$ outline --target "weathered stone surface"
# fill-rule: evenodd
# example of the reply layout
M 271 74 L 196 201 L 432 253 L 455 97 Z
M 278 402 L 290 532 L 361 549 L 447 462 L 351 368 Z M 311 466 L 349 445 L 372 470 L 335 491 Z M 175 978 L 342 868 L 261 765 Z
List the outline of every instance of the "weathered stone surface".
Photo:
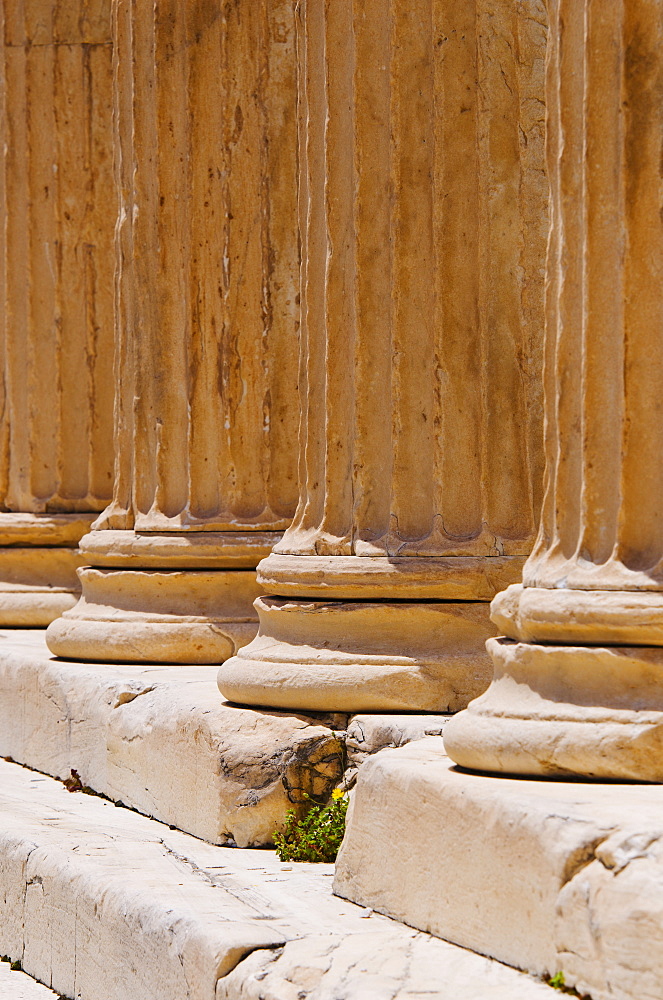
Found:
M 213 843 L 268 844 L 290 808 L 299 811 L 307 795 L 323 802 L 338 782 L 351 783 L 362 760 L 386 746 L 399 746 L 427 734 L 441 732 L 449 717 L 429 715 L 364 715 L 350 719 L 342 714 L 313 717 L 271 710 L 255 710 L 219 702 L 214 666 L 102 665 L 60 661 L 49 658 L 41 632 L 17 630 L 0 634 L 0 754 L 62 779 L 75 769 L 86 786 Z
M 337 865 L 334 890 L 342 896 L 469 948 L 539 975 L 563 971 L 567 983 L 596 1000 L 659 1000 L 663 969 L 663 788 L 659 786 L 550 782 L 468 774 L 455 770 L 439 738 L 431 737 L 400 749 L 382 751 L 362 765 L 350 813 L 347 832 Z
M 21 962 L 26 971 L 68 997 L 90 1000 L 241 1000 L 268 997 L 272 1000 L 374 1000 L 462 1000 L 485 996 L 493 1000 L 545 1000 L 549 989 L 514 971 L 423 935 L 331 895 L 331 865 L 280 864 L 272 852 L 215 847 L 100 799 L 67 792 L 59 783 L 0 761 L 0 951 Z
M 457 727 L 452 721 L 445 730 L 445 746 L 456 763 L 468 768 L 509 773 L 566 776 L 581 774 L 591 778 L 613 779 L 617 769 L 623 780 L 663 781 L 663 651 L 660 647 L 559 645 L 523 643 L 502 639 L 487 642 L 494 663 L 494 677 L 489 691 L 473 701 Z
M 58 1000 L 58 995 L 42 984 L 20 971 L 12 971 L 8 962 L 0 961 L 0 996 L 5 1000 Z
M 540 381 L 547 194 L 543 169 L 543 63 L 546 17 L 542 0 L 512 5 L 470 0 L 424 8 L 407 0 L 379 0 L 354 8 L 308 0 L 298 5 L 300 142 L 301 350 L 300 502 L 292 524 L 257 572 L 269 598 L 287 598 L 287 619 L 262 600 L 259 636 L 218 671 L 223 694 L 243 701 L 322 710 L 456 711 L 486 684 L 487 601 L 502 587 L 518 578 L 536 533 L 542 474 Z M 458 616 L 478 619 L 460 671 Z M 449 623 L 436 630 L 426 620 L 432 600 L 448 601 Z M 357 618 L 368 616 L 363 645 L 355 640 Z M 297 656 L 298 635 L 312 633 Z M 389 642 L 375 641 L 381 627 Z
M 296 131 L 294 10 L 290 0 L 257 0 L 246 5 L 211 2 L 132 4 L 119 0 L 113 4 L 116 162 L 120 204 L 116 236 L 118 307 L 116 314 L 116 465 L 113 500 L 84 544 L 91 569 L 82 573 L 83 600 L 52 627 L 47 641 L 56 655 L 86 659 L 219 663 L 252 638 L 257 631 L 255 568 L 289 524 L 297 502 L 296 457 L 291 444 L 297 433 L 297 281 L 300 255 L 296 227 Z M 241 565 L 245 579 L 233 574 Z
M 256 950 L 217 983 L 216 1000 L 551 1000 L 550 989 L 497 963 L 393 923 L 390 927 L 344 935 L 309 934 L 280 948 Z M 366 928 L 376 919 L 373 915 Z
M 346 746 L 349 761 L 356 765 L 362 764 L 366 757 L 383 749 L 403 746 L 410 742 L 434 735 L 442 735 L 450 715 L 364 714 L 352 717 L 349 721 L 346 734 Z
M 219 685 L 225 697 L 235 702 L 251 704 L 267 703 L 282 708 L 297 706 L 300 710 L 359 711 L 402 711 L 435 712 L 456 711 L 464 707 L 469 699 L 482 693 L 490 681 L 490 664 L 485 651 L 485 641 L 496 632 L 489 619 L 489 604 L 477 602 L 369 602 L 350 601 L 318 602 L 260 597 L 255 604 L 261 622 L 258 637 L 219 669 Z
M 112 483 L 113 254 L 112 247 L 116 210 L 112 169 L 110 0 L 90 3 L 74 0 L 65 5 L 24 3 L 5 0 L 0 5 L 0 139 L 3 149 L 0 184 L 0 625 L 44 626 L 75 604 L 80 588 L 75 569 L 83 563 L 75 545 L 110 498 Z
M 75 608 L 51 624 L 47 636 L 48 647 L 55 655 L 86 660 L 91 646 L 95 648 L 93 659 L 120 662 L 206 663 L 223 661 L 254 637 L 256 630 L 253 603 L 261 592 L 253 571 L 233 569 L 225 572 L 217 569 L 124 569 L 87 567 L 79 570 L 83 593 Z
M 538 541 L 523 570 L 523 582 L 494 599 L 494 621 L 516 645 L 492 644 L 496 678 L 487 693 L 451 724 L 446 734 L 447 749 L 456 762 L 483 770 L 660 781 L 663 708 L 660 697 L 660 655 L 652 647 L 663 646 L 663 539 L 661 505 L 663 482 L 663 425 L 656 415 L 663 382 L 663 342 L 659 334 L 663 317 L 663 229 L 661 225 L 660 151 L 663 140 L 663 105 L 657 97 L 662 70 L 662 0 L 611 5 L 598 0 L 557 0 L 549 5 L 550 37 L 546 82 L 548 171 L 551 185 L 552 221 L 547 265 L 546 366 L 545 386 L 547 486 Z
M 304 716 L 230 706 L 219 701 L 214 667 L 117 666 L 63 662 L 49 658 L 41 633 L 16 631 L 0 635 L 0 753 L 51 775 L 67 777 L 73 767 L 86 786 L 213 843 L 268 844 L 290 808 L 299 812 L 307 795 L 324 802 L 341 776 L 344 768 L 343 732 L 346 720 L 342 716 L 321 721 Z

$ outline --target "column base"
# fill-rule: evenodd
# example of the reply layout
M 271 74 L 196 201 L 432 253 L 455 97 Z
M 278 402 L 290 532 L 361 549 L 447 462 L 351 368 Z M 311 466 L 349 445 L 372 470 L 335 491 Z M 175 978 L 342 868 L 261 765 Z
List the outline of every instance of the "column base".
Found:
M 45 627 L 77 603 L 81 590 L 76 570 L 85 562 L 76 545 L 96 514 L 34 514 L 22 512 L 0 512 L 0 627 Z
M 69 659 L 114 662 L 151 662 L 193 664 L 220 663 L 255 636 L 258 624 L 253 602 L 260 592 L 254 570 L 134 570 L 85 567 L 79 571 L 83 594 L 76 606 L 50 625 L 46 634 L 47 646 L 57 656 Z
M 69 659 L 106 662 L 153 662 L 173 664 L 217 664 L 228 658 L 257 634 L 257 616 L 252 603 L 262 591 L 256 580 L 255 566 L 280 537 L 280 533 L 260 531 L 206 531 L 140 532 L 132 530 L 97 529 L 90 532 L 81 541 L 80 548 L 87 565 L 78 573 L 83 587 L 80 602 L 50 626 L 46 635 L 47 646 L 55 655 Z
M 80 595 L 80 586 L 76 571 L 83 561 L 77 549 L 36 547 L 27 549 L 0 549 L 0 627 L 45 627 L 75 605 Z
M 243 704 L 315 711 L 403 711 L 454 712 L 463 708 L 488 686 L 492 670 L 485 648 L 485 640 L 496 632 L 489 619 L 489 604 L 481 602 L 321 602 L 260 597 L 255 603 L 261 625 L 256 638 L 220 667 L 217 684 L 226 699 Z
M 493 639 L 486 644 L 494 662 L 494 679 L 486 692 L 446 725 L 444 737 L 446 751 L 457 764 L 470 770 L 526 775 L 663 782 L 663 648 L 652 647 L 555 646 Z

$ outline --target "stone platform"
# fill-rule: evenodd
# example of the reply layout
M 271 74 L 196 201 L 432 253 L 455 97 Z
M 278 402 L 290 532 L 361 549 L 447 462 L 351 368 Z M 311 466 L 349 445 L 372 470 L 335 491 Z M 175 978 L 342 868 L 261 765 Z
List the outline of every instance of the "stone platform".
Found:
M 0 760 L 0 952 L 21 963 L 24 970 L 65 997 L 82 1000 L 336 1000 L 545 1000 L 554 996 L 547 986 L 511 969 L 404 926 L 331 895 L 332 865 L 281 864 L 269 850 L 216 847 L 97 797 L 67 792 L 60 782 Z
M 288 810 L 305 801 L 304 794 L 325 798 L 344 771 L 344 748 L 333 727 L 344 731 L 346 716 L 317 718 L 292 713 L 243 709 L 226 705 L 218 695 L 215 666 L 183 666 L 88 664 L 53 659 L 45 645 L 42 630 L 0 632 L 0 755 L 63 779 L 75 768 L 82 782 L 96 791 L 211 842 L 243 845 L 268 843 Z
M 9 962 L 0 961 L 0 997 L 4 1000 L 59 1000 L 58 995 L 42 984 L 36 981 L 20 970 L 12 970 Z
M 367 761 L 361 768 L 333 888 L 343 897 L 541 977 L 563 971 L 566 983 L 595 1000 L 660 1000 L 663 995 L 663 785 L 543 781 L 470 774 L 454 768 L 439 737 L 424 739 L 401 749 L 386 750 Z
M 324 801 L 344 775 L 352 782 L 358 765 L 376 750 L 442 731 L 448 716 L 313 715 L 267 709 L 250 709 L 224 703 L 216 685 L 217 666 L 119 665 L 56 660 L 45 646 L 43 630 L 0 630 L 0 755 L 62 779 L 75 769 L 83 783 L 114 800 L 213 843 L 252 846 L 267 844 L 289 810 L 301 808 L 307 795 Z

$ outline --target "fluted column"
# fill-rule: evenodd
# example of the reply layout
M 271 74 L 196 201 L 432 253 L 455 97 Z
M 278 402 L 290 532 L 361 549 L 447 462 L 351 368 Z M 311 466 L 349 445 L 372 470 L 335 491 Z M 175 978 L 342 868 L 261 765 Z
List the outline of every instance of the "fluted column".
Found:
M 301 365 L 300 500 L 293 524 L 257 573 L 269 597 L 259 599 L 260 632 L 256 639 L 219 670 L 219 689 L 232 700 L 310 709 L 391 709 L 458 710 L 487 686 L 491 669 L 483 644 L 493 632 L 487 604 L 496 592 L 519 576 L 536 531 L 542 462 L 540 376 L 546 202 L 542 146 L 542 62 L 545 28 L 541 3 L 520 4 L 530 16 L 519 19 L 511 4 L 498 13 L 472 0 L 375 0 L 369 4 L 305 0 L 299 6 L 300 195 L 302 338 Z
M 146 5 L 114 0 L 116 154 L 121 200 L 117 236 L 116 470 L 113 501 L 82 544 L 89 565 L 81 571 L 84 592 L 79 605 L 52 626 L 46 639 L 54 653 L 70 657 L 181 662 L 219 662 L 255 634 L 256 565 L 288 526 L 296 503 L 296 460 L 291 443 L 297 428 L 297 343 L 296 120 L 293 10 L 289 0 L 265 0 L 231 6 L 219 0 L 160 0 Z
M 112 83 L 110 0 L 61 4 L 1 0 L 0 125 L 3 154 L 0 177 L 0 345 L 2 413 L 0 420 L 0 625 L 46 625 L 76 601 L 80 587 L 75 570 L 83 561 L 76 544 L 112 494 L 113 235 L 115 220 L 112 166 Z
M 663 424 L 659 418 L 663 386 L 663 192 L 660 169 L 663 140 L 662 0 L 556 0 L 551 6 L 551 30 L 547 69 L 548 134 L 547 153 L 552 195 L 552 226 L 547 265 L 545 410 L 547 486 L 539 540 L 524 570 L 522 585 L 511 586 L 493 603 L 493 620 L 507 638 L 490 642 L 496 676 L 488 692 L 454 721 L 445 742 L 454 760 L 469 767 L 518 773 L 663 780 Z

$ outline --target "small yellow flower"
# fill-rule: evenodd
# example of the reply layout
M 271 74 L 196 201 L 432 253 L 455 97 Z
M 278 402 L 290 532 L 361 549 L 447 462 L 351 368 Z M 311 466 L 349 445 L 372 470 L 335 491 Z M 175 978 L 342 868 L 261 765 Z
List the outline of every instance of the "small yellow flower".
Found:
M 334 789 L 332 793 L 332 799 L 334 800 L 338 800 L 343 798 L 344 796 L 344 792 L 340 789 Z

